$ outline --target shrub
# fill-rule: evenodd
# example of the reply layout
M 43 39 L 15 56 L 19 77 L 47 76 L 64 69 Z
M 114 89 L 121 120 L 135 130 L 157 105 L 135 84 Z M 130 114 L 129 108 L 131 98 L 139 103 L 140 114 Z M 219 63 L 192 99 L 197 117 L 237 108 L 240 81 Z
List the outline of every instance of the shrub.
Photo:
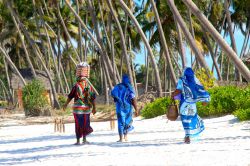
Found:
M 219 116 L 227 114 L 232 114 L 235 110 L 240 109 L 245 109 L 250 108 L 250 87 L 245 88 L 241 89 L 234 86 L 225 86 L 223 87 L 215 87 L 211 89 L 208 90 L 211 96 L 211 100 L 209 104 L 206 106 L 202 106 L 200 102 L 197 105 L 198 113 L 201 117 L 212 116 Z
M 58 99 L 60 106 L 62 106 L 66 103 L 67 99 L 68 98 L 63 95 L 58 95 Z
M 250 108 L 246 109 L 240 109 L 236 110 L 233 114 L 241 121 L 250 120 Z
M 167 110 L 167 108 L 171 102 L 171 99 L 169 98 L 163 97 L 165 98 L 159 98 L 154 101 L 153 102 L 148 104 L 142 109 L 141 113 L 142 117 L 147 118 L 145 119 L 152 118 L 157 117 L 157 116 L 165 114 Z
M 227 114 L 232 114 L 232 113 L 236 116 L 241 120 L 244 120 L 249 119 L 250 99 L 250 85 L 246 88 L 240 88 L 233 86 L 224 86 L 222 87 L 214 87 L 208 90 L 211 96 L 211 100 L 208 105 L 204 106 L 199 102 L 198 104 L 197 102 L 197 109 L 198 113 L 201 117 L 216 116 L 221 116 Z M 141 115 L 145 118 L 152 118 L 166 113 L 167 108 L 171 101 L 170 98 L 158 98 L 153 102 L 146 105 L 142 111 Z
M 7 107 L 8 106 L 8 102 L 6 101 L 0 101 L 0 107 Z
M 41 83 L 37 80 L 32 80 L 32 82 L 28 83 L 23 89 L 23 94 L 22 96 L 25 113 L 26 116 L 37 116 L 42 115 L 49 114 L 50 110 L 50 107 L 47 99 L 45 95 L 44 96 L 45 89 Z

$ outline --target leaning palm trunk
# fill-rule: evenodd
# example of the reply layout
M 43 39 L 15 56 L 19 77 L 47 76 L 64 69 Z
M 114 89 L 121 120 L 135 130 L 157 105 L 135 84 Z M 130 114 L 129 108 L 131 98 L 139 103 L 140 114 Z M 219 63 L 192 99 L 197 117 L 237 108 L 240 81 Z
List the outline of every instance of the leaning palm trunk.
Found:
M 246 50 L 249 38 L 250 34 L 249 36 L 249 27 L 246 27 L 246 32 L 247 30 L 245 37 L 242 48 L 240 55 L 240 58 L 242 58 Z M 242 78 L 241 74 L 239 74 L 239 78 L 240 82 L 242 82 Z
M 117 24 L 118 29 L 121 41 L 121 44 L 123 52 L 123 56 L 125 57 L 126 63 L 127 68 L 129 76 L 131 81 L 135 88 L 136 84 L 135 86 L 133 79 L 134 81 L 131 69 L 131 65 L 129 60 L 129 56 L 128 55 L 126 46 L 124 34 L 120 23 L 117 17 L 117 14 L 116 14 L 114 9 L 113 8 L 111 1 L 112 0 L 107 0 L 108 5 L 112 14 L 116 24 Z
M 15 25 L 15 26 L 17 29 L 18 34 L 22 44 L 22 46 L 24 50 L 25 56 L 27 60 L 29 66 L 34 77 L 35 79 L 37 76 L 35 70 L 32 63 L 30 59 L 29 53 L 28 52 L 23 38 L 18 25 L 17 24 L 17 23 L 14 17 L 12 15 L 12 19 Z
M 60 108 L 60 106 L 57 98 L 57 94 L 55 88 L 54 83 L 49 71 L 48 70 L 45 64 L 42 59 L 40 52 L 38 52 L 39 50 L 36 46 L 35 42 L 32 40 L 29 34 L 20 21 L 19 18 L 15 12 L 12 8 L 10 2 L 7 2 L 7 7 L 8 7 L 10 11 L 12 16 L 14 16 L 14 17 L 19 25 L 24 34 L 24 35 L 27 39 L 30 45 L 36 56 L 37 56 L 47 75 L 51 85 L 52 92 L 54 99 L 54 107 L 56 108 Z
M 61 15 L 60 9 L 59 8 L 59 4 L 57 8 L 59 18 L 63 27 L 64 31 L 65 32 L 67 37 L 69 40 L 74 52 L 75 52 L 76 55 L 79 62 L 81 61 L 81 58 L 79 58 L 83 56 L 78 57 L 80 56 L 79 55 L 77 51 L 73 45 L 72 41 L 70 40 L 72 39 L 68 31 L 64 21 Z M 81 48 L 80 49 L 81 51 Z
M 53 29 L 45 22 L 46 27 L 50 28 L 49 29 L 57 39 L 57 36 Z M 71 55 L 71 53 L 69 56 L 71 61 L 73 62 L 76 67 L 77 63 Z M 53 43 L 51 43 L 52 45 L 53 50 L 55 50 L 54 52 L 56 55 L 55 45 L 54 47 Z M 72 46 L 73 48 L 73 45 Z
M 209 74 L 209 68 L 203 56 L 197 46 L 194 40 L 194 39 L 188 30 L 188 29 L 185 23 L 176 7 L 173 0 L 167 0 L 168 4 L 169 5 L 172 12 L 176 18 L 177 21 L 182 29 L 183 33 L 184 31 L 185 36 L 189 42 L 191 47 L 195 54 L 195 55 L 202 66 L 203 67 L 204 67 L 207 72 L 208 76 Z
M 236 44 L 233 31 L 231 17 L 229 9 L 230 4 L 229 6 L 228 1 L 229 0 L 224 0 L 224 6 L 226 13 L 226 17 L 228 25 L 230 37 L 232 45 L 232 47 L 236 54 L 238 55 L 237 50 Z M 240 79 L 239 71 L 238 71 L 236 67 L 235 68 L 235 79 L 239 81 Z
M 81 25 L 82 24 L 78 23 L 78 33 L 79 37 L 78 42 L 78 46 L 80 58 L 80 62 L 81 61 L 83 60 L 83 56 L 82 41 L 82 30 Z M 79 7 L 79 3 L 78 0 L 74 1 L 76 2 L 76 9 L 78 16 L 79 14 L 79 9 L 80 11 Z M 59 9 L 59 4 L 58 7 L 58 12 L 60 12 Z M 85 57 L 84 60 L 85 61 L 86 61 Z M 71 39 L 70 37 L 69 40 Z
M 175 16 L 174 18 L 174 21 L 175 23 L 178 36 L 179 53 L 180 53 L 182 61 L 182 68 L 184 69 L 186 65 L 186 58 L 185 49 L 183 45 L 182 35 L 179 24 L 178 23 L 176 20 Z
M 5 58 L 7 61 L 7 62 L 10 66 L 16 73 L 21 80 L 24 85 L 26 85 L 26 82 L 17 68 L 10 58 L 7 54 L 5 50 L 2 46 L 0 46 L 0 50 L 3 54 Z
M 162 89 L 161 82 L 159 74 L 159 70 L 157 65 L 151 48 L 147 39 L 138 22 L 131 11 L 130 10 L 127 6 L 123 1 L 124 0 L 119 0 L 120 3 L 122 8 L 123 8 L 124 12 L 129 16 L 135 25 L 139 33 L 142 38 L 144 43 L 146 46 L 152 61 L 153 66 L 155 71 L 156 80 L 157 84 L 158 94 L 160 96 L 162 96 Z
M 100 43 L 101 49 L 102 50 L 106 63 L 107 61 L 107 66 L 109 70 L 112 74 L 113 75 L 114 75 L 113 71 L 114 71 L 112 67 L 111 63 L 107 54 L 107 52 L 104 45 L 102 38 L 102 36 L 100 32 L 99 27 L 96 16 L 95 10 L 93 5 L 91 1 L 89 0 L 87 2 L 87 3 L 90 10 L 90 13 L 92 17 L 92 22 L 95 28 L 94 27 L 96 35 L 99 45 Z M 118 81 L 116 77 L 114 77 L 114 80 L 115 84 L 118 84 Z
M 9 74 L 8 69 L 8 65 L 5 59 L 7 58 L 3 58 L 5 69 L 5 70 L 7 81 L 9 91 L 10 101 L 13 105 L 14 101 L 14 98 L 11 86 Z
M 219 48 L 219 46 L 217 42 L 216 44 L 214 54 L 217 60 L 219 56 L 217 56 Z M 225 24 L 226 16 L 224 16 L 222 24 L 220 27 L 219 33 L 221 34 L 222 31 Z M 214 63 L 212 66 L 212 73 L 214 69 Z M 224 35 L 223 39 L 225 37 Z M 225 33 L 224 32 L 224 34 L 225 34 Z
M 206 17 L 191 0 L 182 0 L 191 11 L 198 19 L 207 31 L 210 32 L 214 39 L 215 40 L 218 42 L 221 47 L 228 55 L 233 62 L 246 80 L 249 82 L 250 82 L 250 72 L 246 65 L 243 63 L 237 55 L 227 43 L 221 36 L 214 27 L 208 20 Z
M 213 51 L 212 47 L 209 40 L 207 33 L 204 29 L 203 27 L 203 30 L 205 41 L 207 45 L 210 52 L 211 58 L 212 56 L 213 63 L 215 66 L 218 77 L 219 80 L 223 80 L 222 79 L 219 67 L 214 54 Z
M 80 17 L 75 11 L 69 3 L 68 1 L 65 1 L 66 4 L 72 12 L 73 12 L 77 19 L 79 21 L 86 32 L 87 34 L 91 39 L 97 47 L 101 54 L 105 59 L 107 61 L 107 65 L 110 70 L 108 70 L 112 72 L 110 73 L 113 74 L 112 70 L 112 66 L 110 61 L 109 59 L 105 53 L 103 49 L 96 39 L 94 37 L 90 31 L 84 23 Z M 108 77 L 108 81 L 110 78 L 111 77 Z
M 152 5 L 153 10 L 157 24 L 160 37 L 161 40 L 160 40 L 163 47 L 163 49 L 166 59 L 167 62 L 170 70 L 170 74 L 173 82 L 175 85 L 177 82 L 177 80 L 175 75 L 173 66 L 171 60 L 168 47 L 167 44 L 164 34 L 160 19 L 156 6 L 154 0 L 150 0 Z
M 48 33 L 47 29 L 44 25 L 45 33 L 47 38 L 48 44 L 49 42 L 48 46 L 51 53 L 52 58 L 54 65 L 54 66 L 56 70 L 56 75 L 62 91 L 64 95 L 65 93 L 65 89 L 64 91 L 63 85 L 61 80 L 61 76 L 60 76 L 58 67 L 59 67 L 60 67 L 60 63 L 59 66 L 57 67 L 55 60 L 54 56 L 55 58 L 54 52 L 53 52 L 51 43 Z
M 12 99 L 12 96 L 10 92 L 11 91 L 8 91 L 5 85 L 1 79 L 0 80 L 0 87 L 3 87 L 1 88 L 4 96 L 5 100 L 5 101 L 12 102 L 13 105 Z M 7 100 L 5 99 L 7 98 L 9 98 Z M 6 97 L 6 93 L 7 95 L 7 97 Z

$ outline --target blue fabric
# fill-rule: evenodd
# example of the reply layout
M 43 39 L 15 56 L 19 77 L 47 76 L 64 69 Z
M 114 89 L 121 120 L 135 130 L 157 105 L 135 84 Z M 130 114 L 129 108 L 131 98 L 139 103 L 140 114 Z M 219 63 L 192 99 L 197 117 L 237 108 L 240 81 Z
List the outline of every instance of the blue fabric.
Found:
M 178 80 L 176 89 L 180 90 L 182 91 L 181 96 L 179 108 L 180 108 L 180 112 L 182 124 L 185 131 L 185 136 L 189 136 L 193 137 L 196 136 L 204 130 L 204 125 L 202 120 L 197 114 L 197 110 L 196 103 L 199 102 L 209 102 L 210 100 L 210 96 L 208 92 L 204 90 L 204 88 L 201 84 L 199 80 L 196 78 L 194 73 L 192 69 L 190 68 L 186 68 L 182 77 Z
M 130 111 L 127 113 L 126 113 L 122 111 L 118 113 L 117 112 L 118 125 L 118 129 L 119 135 L 124 135 L 122 134 L 126 135 L 129 131 L 133 130 L 134 126 L 133 128 L 132 123 L 133 122 L 132 117 L 133 112 L 132 110 Z
M 187 137 L 188 136 L 193 137 L 197 136 L 205 129 L 203 121 L 196 113 L 194 116 L 181 115 L 181 119 L 183 127 L 185 132 L 185 136 Z
M 130 82 L 129 77 L 126 75 L 125 74 L 122 78 L 122 83 L 115 86 L 113 90 L 111 91 L 111 95 L 114 99 L 116 106 L 116 110 L 118 121 L 118 128 L 119 134 L 126 134 L 132 128 L 132 117 L 133 113 L 132 106 L 132 99 L 135 98 L 135 94 Z
M 182 82 L 182 93 L 184 101 L 190 103 L 195 103 L 200 101 L 201 102 L 209 102 L 210 100 L 210 96 L 209 94 L 204 88 L 201 84 L 199 80 L 195 77 L 193 70 L 190 68 L 186 68 L 184 72 L 184 75 L 180 78 Z M 179 84 L 179 81 L 178 82 Z

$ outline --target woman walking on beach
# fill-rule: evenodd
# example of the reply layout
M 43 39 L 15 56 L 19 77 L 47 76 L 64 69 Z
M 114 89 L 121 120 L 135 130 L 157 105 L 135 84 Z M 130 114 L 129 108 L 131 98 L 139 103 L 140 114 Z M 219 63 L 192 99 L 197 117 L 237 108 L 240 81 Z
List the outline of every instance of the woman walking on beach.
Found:
M 95 106 L 95 99 L 96 97 L 94 92 L 91 92 L 90 88 L 87 83 L 85 77 L 80 75 L 81 76 L 77 76 L 77 82 L 72 89 L 64 106 L 62 107 L 65 109 L 70 101 L 74 98 L 73 113 L 75 121 L 75 129 L 76 137 L 77 141 L 76 141 L 75 145 L 79 145 L 80 143 L 80 138 L 83 137 L 83 143 L 88 143 L 86 136 L 92 132 L 94 131 L 90 125 L 90 117 L 91 111 L 94 115 L 96 113 Z M 92 112 L 91 110 L 92 107 Z
M 122 83 L 116 85 L 113 90 L 112 89 L 111 95 L 114 99 L 116 106 L 116 111 L 118 123 L 118 126 L 119 138 L 118 142 L 128 141 L 128 140 L 127 136 L 129 131 L 133 130 L 132 122 L 134 121 L 132 120 L 133 112 L 132 106 L 134 107 L 136 116 L 138 115 L 137 105 L 136 103 L 134 89 L 133 89 L 129 78 L 127 75 L 123 75 L 122 79 Z
M 183 76 L 178 80 L 177 86 L 175 91 L 174 91 L 172 95 L 172 99 L 176 98 L 176 96 L 180 96 L 180 104 L 179 106 L 181 119 L 183 127 L 185 131 L 185 135 L 184 142 L 189 144 L 190 142 L 190 137 L 194 137 L 201 133 L 204 129 L 204 125 L 202 119 L 198 116 L 197 112 L 196 103 L 199 102 L 203 102 L 203 105 L 210 101 L 210 96 L 208 92 L 204 90 L 204 88 L 201 84 L 199 80 L 195 77 L 194 70 L 193 72 L 192 68 L 188 67 L 189 68 L 185 68 Z

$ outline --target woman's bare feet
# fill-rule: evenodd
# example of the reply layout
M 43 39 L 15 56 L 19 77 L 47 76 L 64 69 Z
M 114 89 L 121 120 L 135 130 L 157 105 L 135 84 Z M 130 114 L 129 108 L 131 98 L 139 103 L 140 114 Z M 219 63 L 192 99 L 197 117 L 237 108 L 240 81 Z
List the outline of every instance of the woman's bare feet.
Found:
M 73 145 L 80 145 L 80 139 L 77 139 L 77 142 Z
M 128 141 L 128 139 L 127 135 L 124 135 L 124 140 L 127 141 Z
M 188 136 L 184 138 L 184 142 L 187 144 L 190 144 L 190 137 Z
M 87 137 L 83 137 L 83 142 L 81 143 L 85 144 L 89 144 L 89 143 L 86 138 Z

